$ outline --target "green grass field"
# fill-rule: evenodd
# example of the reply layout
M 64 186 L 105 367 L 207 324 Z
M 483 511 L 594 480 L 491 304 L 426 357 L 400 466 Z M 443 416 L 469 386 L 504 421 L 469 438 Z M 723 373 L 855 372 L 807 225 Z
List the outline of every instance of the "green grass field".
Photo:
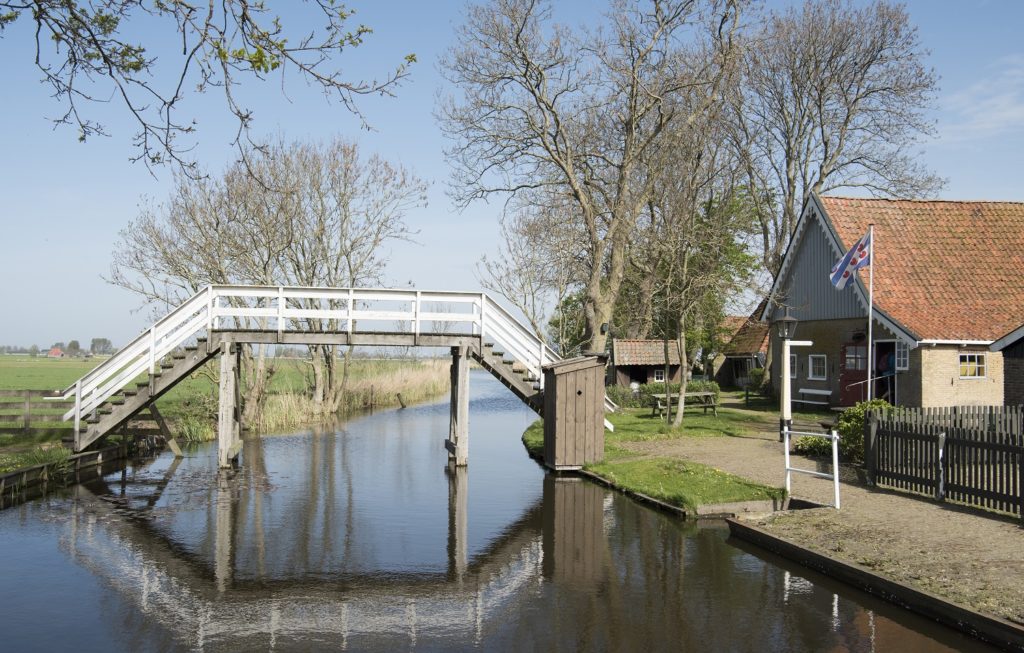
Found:
M 622 443 L 688 437 L 737 437 L 777 425 L 777 414 L 720 408 L 718 416 L 687 413 L 682 428 L 668 427 L 662 418 L 650 415 L 650 409 L 627 409 L 607 416 L 615 427 L 615 432 L 605 432 L 605 456 L 601 463 L 587 465 L 586 469 L 624 489 L 638 492 L 690 511 L 701 505 L 783 498 L 783 489 L 764 486 L 702 464 L 667 457 L 642 457 L 623 447 Z M 523 443 L 536 456 L 543 456 L 543 424 L 539 419 L 523 433 Z
M 398 405 L 397 393 L 412 403 L 436 396 L 448 388 L 448 364 L 446 360 L 392 359 L 357 359 L 352 361 L 343 411 L 357 410 L 371 404 L 377 407 Z M 187 440 L 209 439 L 213 433 L 213 421 L 217 404 L 217 391 L 212 363 L 201 369 L 168 391 L 157 403 L 163 415 L 170 420 L 172 429 Z M 66 358 L 60 359 L 0 355 L 0 390 L 62 390 L 104 361 L 100 358 L 82 359 Z M 311 372 L 309 363 L 301 359 L 270 359 L 275 368 L 268 395 L 264 427 L 283 428 L 308 423 L 311 412 L 304 395 Z M 32 409 L 34 415 L 52 415 L 54 420 L 32 424 L 41 431 L 31 434 L 0 434 L 0 471 L 16 468 L 22 463 L 31 465 L 39 456 L 58 455 L 40 453 L 55 447 L 63 435 L 69 433 L 68 424 L 59 419 L 66 408 Z M 23 399 L 0 397 L 0 415 L 21 415 L 23 408 Z

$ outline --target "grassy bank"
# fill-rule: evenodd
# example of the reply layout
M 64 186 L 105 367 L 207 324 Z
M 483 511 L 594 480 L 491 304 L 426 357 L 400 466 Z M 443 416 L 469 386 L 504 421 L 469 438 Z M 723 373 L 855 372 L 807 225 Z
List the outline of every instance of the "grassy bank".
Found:
M 399 406 L 398 393 L 407 404 L 435 397 L 447 390 L 449 384 L 448 361 L 440 359 L 353 359 L 341 414 L 371 407 Z M 181 382 L 158 400 L 157 404 L 176 436 L 188 442 L 213 439 L 217 401 L 217 390 L 211 368 L 206 371 L 200 370 Z M 304 393 L 311 366 L 303 359 L 271 359 L 276 369 L 270 385 L 264 419 L 254 427 L 260 430 L 286 429 L 335 417 L 320 415 Z M 63 389 L 101 363 L 103 359 L 52 359 L 24 356 L 0 356 L 0 389 L 33 390 L 54 390 Z M 16 465 L 23 460 L 63 455 L 68 452 L 58 443 L 63 434 L 68 433 L 67 424 L 60 421 L 60 410 L 53 410 L 53 422 L 33 424 L 42 427 L 53 426 L 52 430 L 31 435 L 0 434 L 0 465 Z M 9 404 L 9 412 L 16 413 L 21 411 L 19 399 Z
M 587 470 L 623 489 L 643 494 L 689 511 L 703 505 L 783 498 L 784 490 L 759 484 L 708 466 L 675 458 L 639 456 L 622 447 L 620 443 L 686 437 L 737 437 L 762 424 L 765 418 L 742 411 L 720 409 L 718 417 L 700 414 L 687 415 L 681 428 L 671 428 L 661 419 L 651 416 L 649 410 L 633 409 L 607 415 L 615 427 L 615 433 L 605 431 L 605 461 L 585 466 Z M 538 420 L 523 433 L 523 443 L 532 456 L 543 457 L 543 423 Z

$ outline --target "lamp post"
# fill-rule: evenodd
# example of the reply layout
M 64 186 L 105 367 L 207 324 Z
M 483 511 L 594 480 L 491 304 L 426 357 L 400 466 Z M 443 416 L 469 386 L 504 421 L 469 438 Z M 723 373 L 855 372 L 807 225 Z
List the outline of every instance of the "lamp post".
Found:
M 792 425 L 791 402 L 791 394 L 790 345 L 795 332 L 798 320 L 790 315 L 789 307 L 787 306 L 783 317 L 777 321 L 778 334 L 781 340 L 782 348 L 781 356 L 780 403 L 780 424 L 779 441 L 784 442 L 784 434 L 786 430 L 791 430 Z

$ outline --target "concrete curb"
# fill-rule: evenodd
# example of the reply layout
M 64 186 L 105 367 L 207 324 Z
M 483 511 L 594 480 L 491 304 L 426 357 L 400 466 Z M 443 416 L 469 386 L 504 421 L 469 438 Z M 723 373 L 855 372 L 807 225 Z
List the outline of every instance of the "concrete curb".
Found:
M 760 547 L 899 606 L 1006 650 L 1024 652 L 1024 627 L 1004 619 L 976 611 L 938 596 L 879 575 L 862 566 L 837 560 L 770 533 L 755 526 L 733 519 L 726 519 L 731 535 Z

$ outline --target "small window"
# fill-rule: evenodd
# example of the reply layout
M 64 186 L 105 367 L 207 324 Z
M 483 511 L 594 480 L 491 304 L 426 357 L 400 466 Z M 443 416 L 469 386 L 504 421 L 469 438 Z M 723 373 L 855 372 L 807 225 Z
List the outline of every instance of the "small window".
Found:
M 796 354 L 790 354 L 790 363 L 789 368 L 790 374 L 790 378 L 795 379 L 797 378 L 798 359 Z
M 816 354 L 808 355 L 808 380 L 827 380 L 827 359 L 826 355 Z
M 909 347 L 906 342 L 898 341 L 897 340 L 895 350 L 895 363 L 897 371 L 904 371 L 909 370 Z
M 985 354 L 981 353 L 961 353 L 959 356 L 959 370 L 960 378 L 965 379 L 986 378 L 986 365 Z
M 858 346 L 850 345 L 845 347 L 845 355 L 844 368 L 847 370 L 866 370 L 867 366 L 867 346 Z
M 665 380 L 665 372 L 663 368 L 655 368 L 654 371 L 654 381 L 663 383 Z

